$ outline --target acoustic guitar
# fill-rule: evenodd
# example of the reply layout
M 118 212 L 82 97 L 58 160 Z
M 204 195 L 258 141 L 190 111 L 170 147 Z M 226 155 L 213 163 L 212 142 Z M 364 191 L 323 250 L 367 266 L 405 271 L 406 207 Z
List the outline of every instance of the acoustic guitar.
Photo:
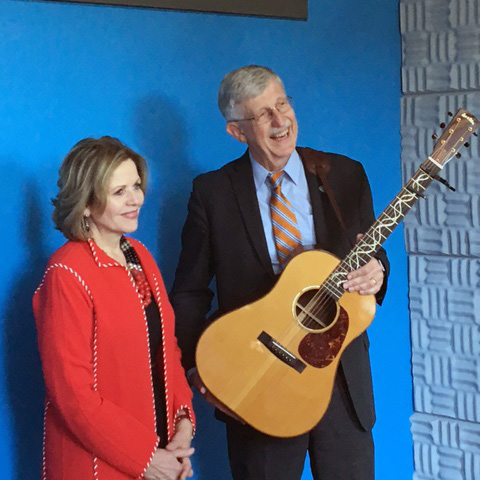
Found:
M 201 335 L 196 352 L 197 369 L 201 379 L 212 394 L 242 419 L 256 429 L 272 436 L 287 437 L 299 435 L 312 429 L 324 414 L 330 401 L 335 375 L 341 355 L 347 346 L 369 326 L 375 314 L 376 304 L 374 296 L 347 292 L 342 287 L 348 273 L 366 264 L 423 193 L 433 180 L 443 180 L 437 175 L 478 127 L 480 122 L 464 109 L 460 109 L 439 138 L 431 154 L 345 258 L 341 261 L 327 252 L 315 250 L 302 252 L 287 264 L 273 290 L 259 300 L 227 314 L 214 321 Z

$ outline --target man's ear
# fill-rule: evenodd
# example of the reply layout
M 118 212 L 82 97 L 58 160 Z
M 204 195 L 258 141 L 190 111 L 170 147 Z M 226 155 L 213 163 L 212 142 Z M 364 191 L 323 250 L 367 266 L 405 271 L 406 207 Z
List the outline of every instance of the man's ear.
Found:
M 247 143 L 247 140 L 245 136 L 236 122 L 228 122 L 226 126 L 226 132 L 237 140 L 242 143 Z

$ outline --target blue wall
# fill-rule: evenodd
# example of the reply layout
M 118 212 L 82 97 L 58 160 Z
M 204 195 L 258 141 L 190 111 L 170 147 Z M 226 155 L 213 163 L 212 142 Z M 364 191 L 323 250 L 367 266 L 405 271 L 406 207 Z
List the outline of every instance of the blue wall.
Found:
M 289 94 L 294 97 L 300 127 L 299 144 L 346 154 L 363 162 L 370 177 L 378 214 L 400 189 L 400 42 L 397 1 L 377 0 L 310 1 L 308 22 L 43 2 L 0 1 L 0 164 L 2 168 L 1 196 L 3 240 L 2 281 L 0 288 L 0 350 L 2 355 L 0 389 L 0 478 L 24 480 L 40 478 L 43 389 L 29 302 L 51 252 L 64 241 L 52 228 L 50 198 L 55 195 L 57 169 L 65 152 L 80 138 L 105 134 L 116 135 L 148 158 L 151 171 L 151 184 L 138 235 L 156 256 L 169 286 L 172 282 L 179 249 L 179 237 L 185 214 L 191 179 L 197 174 L 219 166 L 242 153 L 243 147 L 225 134 L 223 121 L 216 107 L 216 89 L 225 72 L 250 62 L 269 65 L 283 77 Z M 401 228 L 386 242 L 392 263 L 391 289 L 370 330 L 378 419 L 375 431 L 378 479 L 404 480 L 412 476 L 412 445 L 409 430 L 411 390 L 406 264 Z M 211 419 L 209 408 L 196 399 L 200 420 L 195 463 L 198 479 L 228 479 L 222 426 Z

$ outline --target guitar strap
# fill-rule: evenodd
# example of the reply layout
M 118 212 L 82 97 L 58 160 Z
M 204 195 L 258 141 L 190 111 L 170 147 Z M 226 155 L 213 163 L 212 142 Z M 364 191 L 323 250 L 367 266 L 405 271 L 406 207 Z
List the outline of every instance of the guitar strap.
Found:
M 322 186 L 330 202 L 338 220 L 346 235 L 347 230 L 337 203 L 334 196 L 333 191 L 327 179 L 327 176 L 331 165 L 329 156 L 327 153 L 303 147 L 297 149 L 300 156 L 303 162 L 305 169 L 314 175 L 318 176 Z

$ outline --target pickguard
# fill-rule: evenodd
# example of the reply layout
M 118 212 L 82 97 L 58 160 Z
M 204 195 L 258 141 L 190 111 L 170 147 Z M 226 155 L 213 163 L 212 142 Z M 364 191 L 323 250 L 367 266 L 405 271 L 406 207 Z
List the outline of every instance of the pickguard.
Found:
M 307 363 L 313 367 L 318 368 L 324 368 L 331 364 L 338 355 L 344 342 L 348 330 L 349 320 L 347 312 L 339 305 L 339 313 L 336 322 L 328 329 L 319 333 L 308 333 L 299 344 L 298 351 L 301 358 Z

